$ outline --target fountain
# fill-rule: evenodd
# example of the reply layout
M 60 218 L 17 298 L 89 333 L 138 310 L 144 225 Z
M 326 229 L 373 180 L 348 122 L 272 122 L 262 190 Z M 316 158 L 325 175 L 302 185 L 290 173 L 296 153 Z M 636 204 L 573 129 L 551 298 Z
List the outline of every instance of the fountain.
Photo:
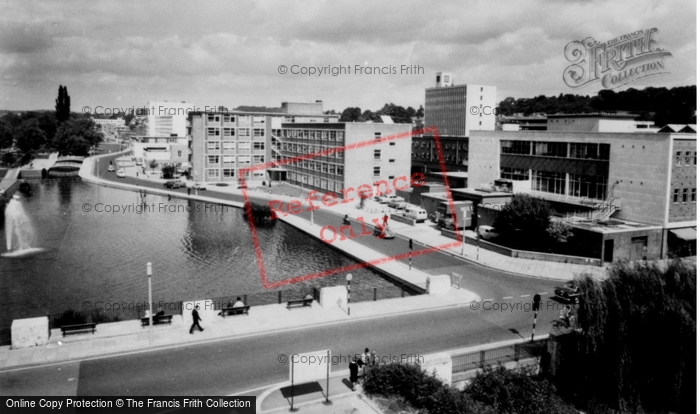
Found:
M 31 247 L 34 241 L 34 231 L 20 201 L 19 196 L 15 195 L 8 203 L 5 210 L 5 228 L 7 252 L 2 255 L 4 257 L 18 257 L 42 251 L 44 249 Z

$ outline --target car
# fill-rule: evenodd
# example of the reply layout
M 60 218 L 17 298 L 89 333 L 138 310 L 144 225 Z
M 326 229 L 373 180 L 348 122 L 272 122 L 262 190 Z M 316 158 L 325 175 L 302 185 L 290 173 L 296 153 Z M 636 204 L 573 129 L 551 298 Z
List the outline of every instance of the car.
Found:
M 192 191 L 193 190 L 204 191 L 208 189 L 202 185 L 198 183 L 196 183 L 191 186 Z
M 396 195 L 387 195 L 388 203 L 390 203 L 394 201 L 405 201 L 404 198 L 400 197 Z
M 115 167 L 113 165 L 109 165 L 108 168 L 108 172 L 113 172 L 115 171 Z
M 119 178 L 124 178 L 126 177 L 125 170 L 121 169 L 120 169 L 116 171 L 116 176 Z
M 568 302 L 578 303 L 581 295 L 581 291 L 578 285 L 573 281 L 569 281 L 563 286 L 555 288 L 555 295 L 560 298 Z
M 144 163 L 143 162 L 142 158 L 138 158 L 136 161 L 136 165 L 139 166 L 140 166 Z
M 490 240 L 496 238 L 499 234 L 496 232 L 494 227 L 486 225 L 483 225 L 478 227 L 478 231 L 477 232 L 479 237 L 485 240 Z
M 247 185 L 241 185 L 237 186 L 237 189 L 246 189 L 248 188 Z
M 393 200 L 388 203 L 388 206 L 395 209 L 400 210 L 405 209 L 408 205 L 409 204 L 402 200 Z
M 381 195 L 383 196 L 376 197 L 375 200 L 379 202 L 381 204 L 387 204 L 390 200 L 389 195 Z
M 167 188 L 177 189 L 178 188 L 184 187 L 185 185 L 182 181 L 178 180 L 170 180 L 172 181 L 168 181 L 163 185 Z
M 427 212 L 423 209 L 419 207 L 413 206 L 406 206 L 403 216 L 412 219 L 416 221 L 416 223 L 421 223 L 426 221 L 428 217 Z

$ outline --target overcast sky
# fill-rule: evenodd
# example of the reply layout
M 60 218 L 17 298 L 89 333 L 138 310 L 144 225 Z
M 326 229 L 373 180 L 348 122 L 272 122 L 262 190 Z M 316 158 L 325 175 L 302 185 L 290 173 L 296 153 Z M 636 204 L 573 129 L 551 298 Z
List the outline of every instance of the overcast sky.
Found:
M 496 85 L 498 99 L 567 93 L 594 95 L 601 89 L 600 82 L 574 91 L 563 83 L 562 73 L 569 64 L 562 53 L 569 42 L 590 37 L 603 42 L 627 33 L 657 27 L 657 44 L 672 53 L 665 67 L 672 73 L 634 82 L 631 87 L 696 85 L 696 0 L 568 1 L 410 1 L 306 0 L 302 2 L 282 1 L 49 1 L 0 1 L 0 109 L 53 109 L 59 84 L 67 85 L 74 112 L 84 106 L 139 107 L 152 100 L 188 101 L 198 107 L 223 105 L 231 108 L 240 105 L 279 106 L 282 101 L 299 102 L 323 100 L 325 109 L 341 110 L 349 106 L 375 110 L 388 102 L 417 108 L 424 103 L 425 88 L 433 86 L 436 71 L 452 72 L 456 83 Z M 397 74 L 373 75 L 308 76 L 278 73 L 279 65 L 294 66 L 396 67 Z M 399 74 L 401 65 L 420 65 L 424 75 Z

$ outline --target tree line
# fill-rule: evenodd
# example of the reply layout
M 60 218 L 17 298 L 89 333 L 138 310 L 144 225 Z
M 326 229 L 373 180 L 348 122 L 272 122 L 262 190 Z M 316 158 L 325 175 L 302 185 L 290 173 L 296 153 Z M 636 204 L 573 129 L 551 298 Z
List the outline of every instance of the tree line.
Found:
M 349 107 L 342 111 L 339 121 L 342 122 L 382 122 L 380 116 L 384 115 L 391 117 L 394 123 L 412 123 L 414 117 L 422 118 L 424 115 L 424 110 L 422 104 L 417 111 L 412 107 L 405 108 L 392 103 L 388 103 L 382 108 L 376 111 L 367 110 L 363 111 L 358 107 Z
M 498 104 L 499 115 L 508 116 L 519 115 L 528 116 L 540 114 L 575 114 L 601 112 L 606 113 L 613 113 L 621 111 L 637 114 L 639 120 L 647 120 L 654 121 L 655 125 L 662 126 L 669 124 L 696 124 L 696 85 L 679 87 L 669 88 L 648 87 L 642 90 L 632 88 L 618 92 L 610 90 L 601 90 L 594 96 L 585 96 L 570 94 L 561 94 L 557 96 L 549 96 L 541 95 L 531 98 L 518 98 L 508 97 Z
M 2 161 L 7 164 L 11 164 L 15 162 L 18 156 L 27 160 L 35 153 L 45 151 L 56 151 L 61 155 L 87 156 L 93 146 L 99 144 L 102 140 L 102 135 L 95 131 L 95 125 L 88 115 L 72 113 L 70 109 L 70 97 L 66 86 L 60 85 L 56 102 L 55 111 L 31 111 L 18 113 L 10 112 L 0 118 L 0 149 L 15 149 L 16 151 L 4 151 Z

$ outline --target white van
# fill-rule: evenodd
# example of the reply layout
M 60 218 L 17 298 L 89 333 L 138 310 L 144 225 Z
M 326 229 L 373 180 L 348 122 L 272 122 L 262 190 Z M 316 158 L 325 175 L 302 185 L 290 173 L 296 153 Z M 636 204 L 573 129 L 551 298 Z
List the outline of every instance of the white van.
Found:
M 404 211 L 403 216 L 410 218 L 414 220 L 418 223 L 421 223 L 426 221 L 428 217 L 427 212 L 423 209 L 419 207 L 413 206 L 407 206 Z
M 493 226 L 483 225 L 478 227 L 478 234 L 482 239 L 489 240 L 496 238 L 498 235 L 495 230 Z

